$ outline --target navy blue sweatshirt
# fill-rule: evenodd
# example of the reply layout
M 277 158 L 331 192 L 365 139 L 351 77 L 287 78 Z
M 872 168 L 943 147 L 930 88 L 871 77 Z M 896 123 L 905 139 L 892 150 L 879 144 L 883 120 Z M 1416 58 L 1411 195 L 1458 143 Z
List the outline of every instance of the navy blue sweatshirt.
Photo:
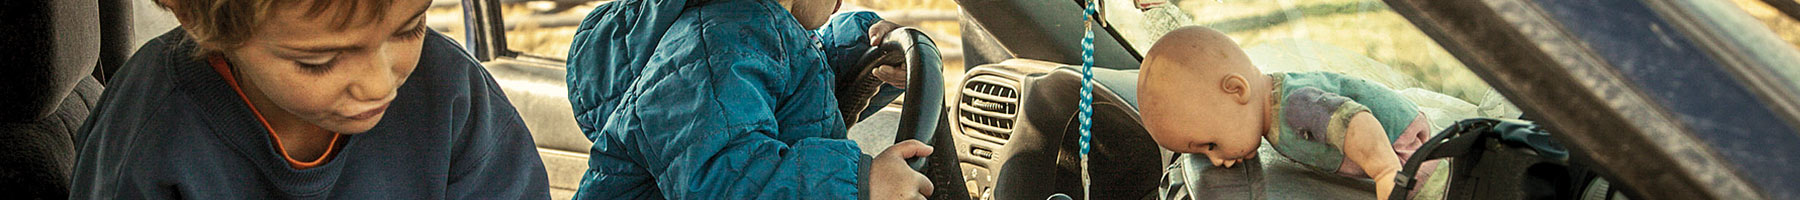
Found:
M 368 132 L 351 136 L 331 160 L 317 167 L 301 170 L 290 167 L 272 143 L 271 135 L 219 73 L 202 60 L 192 59 L 194 45 L 179 28 L 146 43 L 110 81 L 99 103 L 76 136 L 78 159 L 72 175 L 71 199 L 548 199 L 547 180 L 539 155 L 524 123 L 487 71 L 447 37 L 431 31 L 424 40 L 418 67 L 401 87 L 382 120 Z

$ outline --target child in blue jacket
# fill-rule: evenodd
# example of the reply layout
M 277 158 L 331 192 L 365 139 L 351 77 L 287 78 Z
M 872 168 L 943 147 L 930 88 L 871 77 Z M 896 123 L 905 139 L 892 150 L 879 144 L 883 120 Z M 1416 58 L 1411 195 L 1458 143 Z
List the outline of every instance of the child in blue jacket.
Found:
M 895 25 L 883 22 L 871 12 L 852 12 L 829 17 L 836 9 L 838 0 L 619 0 L 597 7 L 578 29 L 568 60 L 569 97 L 578 123 L 594 145 L 590 155 L 590 166 L 575 199 L 791 199 L 918 198 L 930 194 L 931 186 L 924 176 L 908 168 L 901 159 L 929 155 L 932 149 L 916 141 L 897 144 L 873 158 L 865 158 L 855 143 L 849 140 L 832 91 L 835 69 L 849 66 L 860 53 Z M 879 67 L 875 76 L 891 84 L 904 82 L 904 69 Z

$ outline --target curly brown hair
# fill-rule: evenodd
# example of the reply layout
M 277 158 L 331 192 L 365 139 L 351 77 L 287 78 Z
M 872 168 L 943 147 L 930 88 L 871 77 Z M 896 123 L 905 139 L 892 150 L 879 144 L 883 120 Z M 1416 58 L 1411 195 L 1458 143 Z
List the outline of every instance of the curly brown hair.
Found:
M 249 38 L 255 35 L 259 25 L 270 16 L 274 9 L 294 7 L 307 7 L 304 17 L 326 17 L 335 23 L 333 30 L 341 30 L 347 27 L 375 22 L 388 11 L 392 1 L 386 0 L 152 0 L 157 5 L 182 19 L 182 25 L 191 40 L 199 46 L 194 53 L 196 58 L 202 58 L 236 48 Z

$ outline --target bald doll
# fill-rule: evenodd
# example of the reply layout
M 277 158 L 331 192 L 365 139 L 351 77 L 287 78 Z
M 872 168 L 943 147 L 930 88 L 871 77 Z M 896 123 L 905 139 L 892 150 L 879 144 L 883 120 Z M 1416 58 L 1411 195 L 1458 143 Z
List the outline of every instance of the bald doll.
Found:
M 1139 85 L 1140 112 L 1146 128 L 1161 147 L 1180 153 L 1204 154 L 1216 166 L 1229 167 L 1254 157 L 1261 140 L 1266 140 L 1281 155 L 1316 170 L 1357 178 L 1373 178 L 1378 199 L 1387 199 L 1393 187 L 1393 180 L 1405 160 L 1429 137 L 1427 119 L 1414 104 L 1385 86 L 1362 79 L 1329 72 L 1262 73 L 1227 35 L 1208 28 L 1193 26 L 1171 31 L 1155 43 L 1148 52 L 1141 67 Z M 1432 171 L 1436 164 L 1427 162 L 1420 171 Z

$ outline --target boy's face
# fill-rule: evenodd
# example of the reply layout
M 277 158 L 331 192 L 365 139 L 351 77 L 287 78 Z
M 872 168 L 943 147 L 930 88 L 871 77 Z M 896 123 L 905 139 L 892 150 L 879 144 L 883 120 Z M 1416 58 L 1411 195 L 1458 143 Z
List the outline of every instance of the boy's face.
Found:
M 425 31 L 423 14 L 430 0 L 400 0 L 393 3 L 394 7 L 382 15 L 347 16 L 355 19 L 342 20 L 345 16 L 330 16 L 337 13 L 357 13 L 329 10 L 350 8 L 328 8 L 323 14 L 309 15 L 306 9 L 277 9 L 270 13 L 265 24 L 258 27 L 255 35 L 246 39 L 242 46 L 226 51 L 226 55 L 233 63 L 246 90 L 257 90 L 271 102 L 296 117 L 330 131 L 349 134 L 365 132 L 382 119 L 399 86 L 404 83 L 417 64 Z M 342 25 L 349 20 L 353 25 Z M 360 20 L 368 23 L 353 23 Z

